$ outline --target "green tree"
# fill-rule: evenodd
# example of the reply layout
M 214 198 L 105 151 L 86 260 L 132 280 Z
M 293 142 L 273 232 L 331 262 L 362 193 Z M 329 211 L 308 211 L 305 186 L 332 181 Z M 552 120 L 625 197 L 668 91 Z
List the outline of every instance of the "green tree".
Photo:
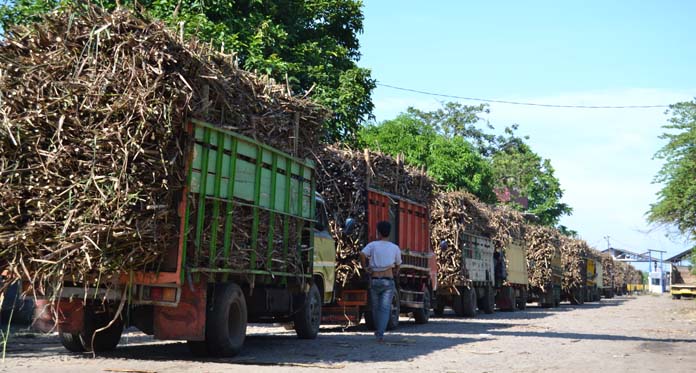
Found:
M 353 142 L 361 124 L 372 117 L 373 104 L 370 97 L 375 85 L 369 70 L 356 66 L 360 56 L 358 35 L 363 29 L 362 1 L 356 0 L 121 0 L 120 5 L 130 7 L 136 6 L 138 10 L 177 28 L 183 24 L 186 35 L 193 35 L 205 42 L 211 42 L 215 47 L 236 52 L 241 68 L 270 75 L 277 81 L 289 84 L 294 94 L 303 95 L 310 93 L 315 100 L 332 110 L 333 115 L 326 123 L 327 140 Z M 81 4 L 81 0 L 15 0 L 0 7 L 0 27 L 5 30 L 14 24 L 36 21 L 40 15 L 60 6 Z M 109 9 L 116 6 L 117 0 L 98 0 L 97 3 Z
M 519 191 L 520 195 L 528 197 L 529 205 L 527 211 L 536 215 L 543 225 L 555 226 L 563 215 L 568 215 L 572 213 L 572 208 L 566 204 L 561 202 L 563 191 L 560 186 L 560 182 L 555 176 L 549 159 L 543 159 L 532 151 L 530 147 L 519 139 L 517 139 L 495 153 L 491 158 L 496 188 Z M 512 203 L 515 208 L 522 209 L 519 205 Z M 573 232 L 563 227 L 569 233 Z
M 659 137 L 668 142 L 655 154 L 655 158 L 665 161 L 663 166 L 654 179 L 654 183 L 662 184 L 662 188 L 657 194 L 657 202 L 651 205 L 647 215 L 649 222 L 676 227 L 680 233 L 691 238 L 696 231 L 696 101 L 682 102 L 670 106 L 666 114 L 671 116 L 667 125 L 662 127 L 667 131 Z
M 486 202 L 494 202 L 492 171 L 488 161 L 478 154 L 474 147 L 460 136 L 449 138 L 439 133 L 430 125 L 426 123 L 409 108 L 408 112 L 400 114 L 397 118 L 364 127 L 359 134 L 359 142 L 362 146 L 381 151 L 391 155 L 404 154 L 407 163 L 420 167 L 426 167 L 429 175 L 444 189 L 450 190 L 465 189 Z

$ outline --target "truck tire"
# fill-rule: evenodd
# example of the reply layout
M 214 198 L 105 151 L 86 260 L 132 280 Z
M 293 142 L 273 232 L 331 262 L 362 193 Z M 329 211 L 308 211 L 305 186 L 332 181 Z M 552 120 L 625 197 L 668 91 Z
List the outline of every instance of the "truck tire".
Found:
M 424 324 L 428 323 L 430 315 L 431 303 L 431 293 L 429 288 L 426 288 L 424 293 L 423 300 L 423 308 L 414 310 L 413 313 L 414 319 L 416 324 Z
M 85 350 L 80 339 L 80 335 L 76 333 L 58 333 L 62 344 L 68 351 L 78 353 L 84 352 Z
M 483 295 L 479 299 L 479 309 L 486 314 L 491 314 L 494 312 L 495 304 L 495 300 L 492 287 L 490 286 L 486 286 L 483 291 Z
M 678 300 L 681 299 L 681 294 L 673 294 L 672 297 L 672 299 Z
M 477 299 L 475 290 L 472 288 L 465 287 L 458 290 L 460 294 L 453 297 L 453 309 L 456 316 L 461 317 L 476 317 L 476 301 Z
M 231 357 L 237 355 L 243 346 L 246 334 L 247 324 L 247 307 L 243 292 L 237 284 L 231 283 L 216 286 L 213 293 L 212 302 L 212 307 L 208 307 L 206 326 L 206 338 L 205 342 L 207 353 L 212 356 L 219 357 Z
M 395 290 L 393 294 L 391 311 L 390 313 L 390 317 L 387 323 L 386 330 L 393 330 L 397 328 L 399 324 L 400 310 L 400 298 L 398 290 Z
M 301 309 L 297 311 L 294 316 L 294 328 L 299 339 L 315 339 L 319 332 L 321 321 L 321 305 L 322 307 L 321 295 L 316 285 L 312 284 L 309 291 L 306 295 Z
M 114 316 L 111 312 L 97 312 L 91 307 L 85 307 L 84 313 L 83 330 L 79 333 L 60 333 L 61 342 L 66 349 L 72 352 L 105 352 L 115 349 L 119 342 L 122 334 L 124 325 L 120 315 L 109 328 L 100 332 L 95 334 L 96 330 L 100 329 L 108 325 L 113 320 Z
M 440 317 L 444 315 L 444 311 L 446 302 L 444 298 L 439 296 L 436 296 L 435 303 L 433 307 L 433 311 L 435 315 L 435 316 Z
M 526 287 L 521 290 L 521 295 L 519 299 L 516 299 L 517 303 L 517 308 L 520 310 L 526 310 L 528 297 L 527 291 Z

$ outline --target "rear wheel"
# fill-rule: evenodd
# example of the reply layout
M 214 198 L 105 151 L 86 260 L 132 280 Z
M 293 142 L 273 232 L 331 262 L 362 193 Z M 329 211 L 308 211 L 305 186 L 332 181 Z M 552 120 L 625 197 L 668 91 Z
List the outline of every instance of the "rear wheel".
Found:
M 459 290 L 460 295 L 454 296 L 453 303 L 453 309 L 456 315 L 460 317 L 476 317 L 476 294 L 473 288 L 464 287 Z
M 189 347 L 194 355 L 204 353 L 212 356 L 229 357 L 237 355 L 240 351 L 245 340 L 247 324 L 247 309 L 244 295 L 240 287 L 233 283 L 229 283 L 216 286 L 211 301 L 213 307 L 208 307 L 206 325 L 206 338 L 204 345 L 199 342 L 189 342 Z
M 435 316 L 439 317 L 444 315 L 445 304 L 445 300 L 441 297 L 436 297 L 436 300 L 433 309 Z
M 681 295 L 679 294 L 674 294 L 673 296 L 672 294 L 672 299 L 681 299 Z
M 76 333 L 60 333 L 59 335 L 62 344 L 68 351 L 77 353 L 84 352 L 85 350 L 80 339 L 80 335 Z
M 429 321 L 431 305 L 431 300 L 430 289 L 426 287 L 423 297 L 423 308 L 415 310 L 413 313 L 414 319 L 416 324 L 424 324 Z
M 120 316 L 116 316 L 109 308 L 101 309 L 101 306 L 94 308 L 89 306 L 84 309 L 84 321 L 82 333 L 60 333 L 60 338 L 63 345 L 66 349 L 72 352 L 103 352 L 115 349 L 119 342 L 123 331 L 123 322 Z M 103 328 L 111 324 L 106 330 L 96 331 Z
M 492 314 L 494 311 L 495 303 L 492 286 L 486 286 L 483 291 L 483 296 L 479 300 L 479 307 L 483 312 L 487 314 Z
M 314 283 L 306 294 L 304 303 L 301 308 L 294 316 L 294 328 L 297 334 L 300 339 L 315 339 L 319 331 L 321 320 L 321 296 L 317 287 Z
M 520 310 L 524 310 L 526 309 L 528 297 L 526 288 L 521 289 L 521 295 L 519 299 L 517 301 L 517 308 Z

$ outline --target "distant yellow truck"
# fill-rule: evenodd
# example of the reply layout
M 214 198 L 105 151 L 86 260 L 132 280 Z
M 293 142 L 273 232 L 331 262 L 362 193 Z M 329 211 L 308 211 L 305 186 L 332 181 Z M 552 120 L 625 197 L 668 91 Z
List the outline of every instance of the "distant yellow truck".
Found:
M 504 311 L 513 311 L 517 309 L 525 310 L 528 296 L 527 289 L 529 283 L 526 256 L 526 247 L 524 242 L 519 240 L 513 240 L 508 246 L 504 248 L 502 258 L 505 268 L 502 279 L 496 284 L 497 288 L 496 303 L 497 308 Z
M 601 297 L 601 291 L 599 288 L 598 284 L 601 284 L 603 280 L 600 275 L 601 271 L 601 263 L 598 259 L 598 256 L 591 256 L 586 259 L 586 281 L 585 298 L 585 302 L 595 302 L 600 301 Z
M 694 275 L 690 266 L 682 266 L 672 265 L 671 276 L 671 281 L 670 292 L 673 299 L 679 299 L 683 297 L 688 298 L 692 298 L 696 297 L 696 275 Z

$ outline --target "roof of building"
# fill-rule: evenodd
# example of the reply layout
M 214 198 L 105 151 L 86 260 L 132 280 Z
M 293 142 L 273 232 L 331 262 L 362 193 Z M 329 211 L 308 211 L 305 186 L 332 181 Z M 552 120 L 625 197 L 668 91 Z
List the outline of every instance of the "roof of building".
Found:
M 693 250 L 694 249 L 690 248 L 682 252 L 671 257 L 665 260 L 668 262 L 671 262 L 676 263 L 674 262 L 679 262 L 686 259 L 690 259 Z

